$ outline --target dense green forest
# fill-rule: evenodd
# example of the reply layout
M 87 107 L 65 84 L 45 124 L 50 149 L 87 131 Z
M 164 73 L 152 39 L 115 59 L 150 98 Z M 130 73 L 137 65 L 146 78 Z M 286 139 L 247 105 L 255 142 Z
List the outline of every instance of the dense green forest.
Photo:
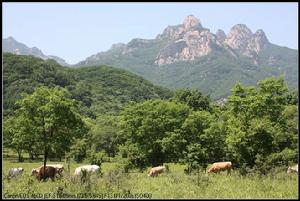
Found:
M 148 81 L 127 71 L 106 66 L 101 66 L 75 69 L 61 66 L 54 60 L 49 60 L 45 61 L 41 59 L 30 56 L 24 56 L 5 53 L 3 56 L 3 81 L 4 117 L 15 110 L 15 102 L 21 98 L 22 93 L 32 94 L 37 86 L 46 86 L 50 87 L 59 86 L 67 89 L 70 93 L 72 98 L 78 101 L 80 105 L 80 109 L 82 113 L 92 118 L 107 113 L 117 113 L 122 107 L 130 102 L 135 102 L 149 99 L 160 98 L 168 98 L 172 96 L 172 92 L 166 88 L 155 86 Z
M 23 152 L 29 153 L 32 159 L 42 155 L 48 155 L 55 158 L 66 158 L 79 162 L 85 161 L 96 165 L 106 161 L 116 160 L 125 171 L 135 168 L 143 169 L 147 167 L 169 162 L 181 163 L 186 165 L 187 173 L 200 168 L 206 168 L 208 164 L 218 161 L 232 161 L 235 167 L 242 168 L 246 174 L 251 168 L 263 174 L 270 169 L 279 165 L 286 165 L 297 162 L 298 154 L 298 91 L 289 90 L 283 77 L 270 77 L 259 81 L 256 86 L 246 86 L 241 83 L 237 82 L 232 89 L 232 94 L 227 97 L 228 101 L 223 105 L 219 105 L 208 96 L 196 89 L 182 89 L 174 91 L 155 86 L 147 81 L 126 71 L 105 66 L 99 66 L 74 69 L 62 67 L 52 60 L 46 61 L 29 56 L 18 56 L 11 54 L 4 54 L 3 76 L 4 90 L 4 147 L 16 150 L 21 161 Z

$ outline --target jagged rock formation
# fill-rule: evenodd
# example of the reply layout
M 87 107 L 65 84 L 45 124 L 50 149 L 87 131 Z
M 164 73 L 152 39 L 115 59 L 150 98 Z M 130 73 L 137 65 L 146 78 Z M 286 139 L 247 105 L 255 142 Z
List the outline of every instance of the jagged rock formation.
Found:
M 86 60 L 80 62 L 75 66 L 84 65 L 95 64 L 100 61 L 107 60 L 107 54 L 111 58 L 121 56 L 133 56 L 142 49 L 149 48 L 155 43 L 163 44 L 159 48 L 152 62 L 155 65 L 161 66 L 167 64 L 171 64 L 180 61 L 191 61 L 207 55 L 217 49 L 226 51 L 236 58 L 243 56 L 250 58 L 253 64 L 258 64 L 259 62 L 258 53 L 270 44 L 263 30 L 259 29 L 253 34 L 251 30 L 244 24 L 238 24 L 232 27 L 227 36 L 224 31 L 220 29 L 214 34 L 208 29 L 202 26 L 201 21 L 191 14 L 184 19 L 182 24 L 166 27 L 162 33 L 157 35 L 156 39 L 138 39 L 138 38 L 131 40 L 128 44 L 120 43 L 113 45 L 108 51 L 95 54 L 87 58 Z
M 157 56 L 154 63 L 160 65 L 165 64 L 169 64 L 173 63 L 177 61 L 182 61 L 193 60 L 199 57 L 209 54 L 213 48 L 213 44 L 220 46 L 221 44 L 217 39 L 215 35 L 211 33 L 209 29 L 203 28 L 199 20 L 192 15 L 188 15 L 185 19 L 182 25 L 174 26 L 170 26 L 165 29 L 162 35 L 158 35 L 160 36 L 156 37 L 160 39 L 167 38 L 170 40 L 169 44 L 160 51 Z
M 289 87 L 294 88 L 298 86 L 298 51 L 270 43 L 262 29 L 252 32 L 246 25 L 240 24 L 233 26 L 229 32 L 225 34 L 223 30 L 218 30 L 214 33 L 204 27 L 200 20 L 190 14 L 183 20 L 182 24 L 166 27 L 163 32 L 153 39 L 134 39 L 126 44 L 121 43 L 113 45 L 108 51 L 104 51 L 93 55 L 78 63 L 73 67 L 80 66 L 91 66 L 104 64 L 128 70 L 142 76 L 147 79 L 156 84 L 172 88 L 197 88 L 217 99 L 224 97 L 230 94 L 230 90 L 236 81 L 239 80 L 247 85 L 255 85 L 257 81 L 266 77 L 273 76 L 286 75 Z
M 246 25 L 240 24 L 233 26 L 231 30 L 226 34 L 221 29 L 214 33 L 202 25 L 200 20 L 190 14 L 184 19 L 182 24 L 166 27 L 163 32 L 153 39 L 141 39 L 137 38 L 132 40 L 128 43 L 120 43 L 112 45 L 109 50 L 97 53 L 74 65 L 71 67 L 107 65 L 127 70 L 141 76 L 154 83 L 163 86 L 174 89 L 181 88 L 197 88 L 214 98 L 219 99 L 228 96 L 233 85 L 238 80 L 247 85 L 255 85 L 257 81 L 270 76 L 274 76 L 285 75 L 289 88 L 298 88 L 298 50 L 282 47 L 269 42 L 264 32 L 260 29 L 253 33 Z M 16 54 L 22 54 L 23 49 L 27 50 L 27 54 L 34 54 L 39 57 L 43 57 L 43 53 L 36 48 L 31 48 L 28 52 L 28 47 L 23 44 L 12 44 L 10 51 L 15 51 Z M 3 47 L 5 52 L 5 43 Z M 3 42 L 7 42 L 4 38 Z
M 169 39 L 169 44 L 160 51 L 157 56 L 154 63 L 160 65 L 173 63 L 179 61 L 195 60 L 195 59 L 208 54 L 215 48 L 223 48 L 230 52 L 235 57 L 239 54 L 252 58 L 254 63 L 258 64 L 257 57 L 258 52 L 265 48 L 269 43 L 267 38 L 262 30 L 258 30 L 253 34 L 247 26 L 242 24 L 235 25 L 227 36 L 226 35 L 223 30 L 218 30 L 216 34 L 211 33 L 209 29 L 203 28 L 199 20 L 192 15 L 188 15 L 184 20 L 183 24 L 175 26 L 169 26 L 164 30 L 163 34 L 159 35 L 157 39 Z
M 246 25 L 240 24 L 233 26 L 230 32 L 226 38 L 224 42 L 227 45 L 237 52 L 241 54 L 249 57 L 252 58 L 254 63 L 258 64 L 257 58 L 259 53 L 262 49 L 266 48 L 269 43 L 269 42 L 262 29 L 258 30 L 253 34 L 249 28 Z

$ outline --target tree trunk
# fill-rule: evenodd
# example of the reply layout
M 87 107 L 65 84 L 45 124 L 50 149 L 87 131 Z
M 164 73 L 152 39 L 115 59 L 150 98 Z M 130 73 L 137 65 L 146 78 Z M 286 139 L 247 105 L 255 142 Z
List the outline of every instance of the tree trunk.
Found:
M 43 180 L 47 179 L 46 178 L 45 170 L 46 168 L 46 163 L 48 155 L 47 137 L 46 134 L 44 119 L 43 118 L 44 128 L 43 132 L 44 136 L 44 165 L 43 170 L 44 168 Z
M 18 155 L 18 162 L 22 162 L 23 160 L 22 155 L 22 151 L 17 151 Z
M 47 145 L 46 147 L 45 145 L 44 154 L 44 168 L 43 166 L 44 170 L 44 173 L 43 178 L 45 181 L 46 177 L 46 173 L 45 175 L 46 171 L 45 173 L 46 165 L 46 163 L 48 155 Z
M 35 160 L 36 159 L 38 159 L 40 154 L 38 153 L 34 153 Z
M 29 152 L 30 159 L 33 160 L 34 160 L 34 156 L 33 153 Z

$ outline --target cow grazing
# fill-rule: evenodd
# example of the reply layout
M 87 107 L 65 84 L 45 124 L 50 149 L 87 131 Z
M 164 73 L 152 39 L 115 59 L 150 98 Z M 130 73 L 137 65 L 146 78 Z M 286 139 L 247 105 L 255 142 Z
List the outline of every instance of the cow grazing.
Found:
M 21 175 L 24 171 L 24 169 L 20 167 L 18 168 L 11 168 L 9 169 L 8 178 L 12 178 L 18 175 Z
M 52 181 L 54 181 L 56 173 L 56 169 L 54 167 L 50 166 L 46 166 L 44 172 L 44 167 L 42 167 L 39 169 L 33 169 L 32 171 L 32 175 L 34 175 L 40 182 L 44 177 L 44 175 L 46 179 L 50 177 Z
M 150 172 L 149 172 L 148 176 L 155 177 L 153 176 L 158 176 L 158 174 L 160 174 L 166 171 L 166 168 L 163 166 L 157 166 L 159 167 L 155 167 L 151 168 Z
M 98 174 L 99 172 L 100 174 L 100 167 L 97 165 L 86 165 L 78 167 L 75 170 L 74 174 L 77 176 L 83 175 L 82 174 L 82 172 L 85 172 L 89 174 L 91 173 L 95 173 L 94 172 Z
M 56 174 L 60 175 L 61 177 L 62 175 L 63 170 L 64 172 L 64 166 L 60 164 L 48 164 L 45 166 L 50 166 L 55 168 L 56 172 Z M 42 167 L 43 169 L 43 165 L 39 167 L 38 169 L 39 171 Z
M 294 172 L 298 173 L 298 165 L 298 164 L 291 167 L 289 165 L 287 172 L 287 173 L 291 173 Z
M 208 173 L 209 174 L 213 172 L 214 173 L 220 173 L 220 171 L 222 171 L 227 170 L 227 174 L 229 174 L 231 171 L 232 167 L 232 163 L 230 162 L 215 162 L 217 163 L 213 163 L 211 167 L 209 168 Z

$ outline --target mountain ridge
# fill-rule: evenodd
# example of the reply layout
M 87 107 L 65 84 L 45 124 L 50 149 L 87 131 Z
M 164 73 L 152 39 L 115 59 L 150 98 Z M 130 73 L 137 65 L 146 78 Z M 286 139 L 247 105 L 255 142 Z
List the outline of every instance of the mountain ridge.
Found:
M 45 55 L 39 48 L 35 47 L 33 47 L 31 48 L 24 44 L 15 40 L 11 35 L 10 37 L 2 39 L 3 46 L 2 47 L 3 52 L 7 52 L 12 53 L 19 55 L 32 55 L 45 60 L 49 59 L 53 59 L 61 65 L 66 66 L 71 66 L 65 60 L 57 56 L 51 55 Z
M 271 43 L 262 29 L 259 29 L 253 32 L 244 24 L 238 24 L 233 26 L 227 35 L 222 30 L 218 30 L 215 35 L 207 28 L 203 27 L 200 20 L 189 14 L 184 20 L 182 24 L 169 26 L 167 27 L 153 39 L 145 39 L 135 38 L 126 44 L 122 43 L 112 45 L 109 50 L 94 54 L 82 61 L 77 63 L 75 66 L 85 66 L 103 64 L 125 69 L 142 76 L 147 79 L 156 84 L 170 88 L 197 88 L 210 94 L 214 98 L 222 98 L 229 94 L 234 81 L 240 81 L 245 84 L 256 84 L 258 78 L 262 79 L 268 76 L 275 76 L 286 75 L 288 84 L 292 88 L 298 88 L 298 50 L 282 47 Z M 206 77 L 204 77 L 204 72 L 208 72 Z
M 258 29 L 253 32 L 244 24 L 237 24 L 233 26 L 227 34 L 220 29 L 213 33 L 207 28 L 202 26 L 201 21 L 191 14 L 184 19 L 182 24 L 168 26 L 162 32 L 152 39 L 147 39 L 135 38 L 127 43 L 118 43 L 114 44 L 106 51 L 102 51 L 92 55 L 70 67 L 75 67 L 99 65 L 107 65 L 127 70 L 140 76 L 148 80 L 157 85 L 173 89 L 180 88 L 196 88 L 210 95 L 215 99 L 223 98 L 230 94 L 230 90 L 236 80 L 244 84 L 254 85 L 259 79 L 263 79 L 268 76 L 277 76 L 284 75 L 290 88 L 298 88 L 298 50 L 279 46 L 271 43 L 262 29 Z

